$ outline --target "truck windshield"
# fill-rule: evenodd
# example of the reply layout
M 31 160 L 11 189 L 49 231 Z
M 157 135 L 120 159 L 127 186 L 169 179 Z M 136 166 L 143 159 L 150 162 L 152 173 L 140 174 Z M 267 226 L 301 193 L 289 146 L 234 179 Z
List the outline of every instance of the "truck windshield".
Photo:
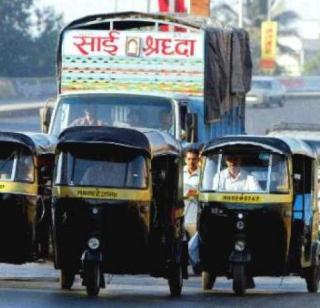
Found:
M 120 127 L 136 127 L 158 129 L 174 134 L 175 129 L 174 125 L 173 116 L 172 104 L 171 100 L 166 98 L 143 95 L 103 94 L 87 94 L 83 95 L 76 95 L 62 96 L 58 104 L 56 113 L 49 132 L 57 136 L 67 127 L 81 125 L 102 125 Z
M 233 192 L 261 192 L 286 193 L 289 189 L 289 181 L 287 164 L 287 160 L 281 155 L 264 152 L 259 153 L 237 154 L 215 154 L 209 155 L 206 159 L 202 182 L 202 190 L 206 191 Z
M 145 157 L 141 155 L 130 155 L 119 152 L 119 151 L 114 154 L 109 151 L 100 149 L 97 153 L 87 154 L 89 153 L 78 153 L 78 151 L 61 153 L 59 157 L 55 178 L 55 183 L 64 185 L 79 186 L 107 187 L 124 188 L 136 188 L 141 189 L 147 187 L 148 179 L 147 163 Z

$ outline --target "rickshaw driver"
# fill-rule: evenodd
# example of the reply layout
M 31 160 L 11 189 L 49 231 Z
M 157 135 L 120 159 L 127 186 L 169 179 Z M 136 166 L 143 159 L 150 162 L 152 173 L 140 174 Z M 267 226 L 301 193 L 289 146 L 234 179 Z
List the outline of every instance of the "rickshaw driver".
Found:
M 213 190 L 218 190 L 238 192 L 254 192 L 261 191 L 261 188 L 258 182 L 254 176 L 250 175 L 244 170 L 241 167 L 241 159 L 239 156 L 229 155 L 225 157 L 225 161 L 227 166 L 227 168 L 222 171 L 214 176 L 213 185 Z

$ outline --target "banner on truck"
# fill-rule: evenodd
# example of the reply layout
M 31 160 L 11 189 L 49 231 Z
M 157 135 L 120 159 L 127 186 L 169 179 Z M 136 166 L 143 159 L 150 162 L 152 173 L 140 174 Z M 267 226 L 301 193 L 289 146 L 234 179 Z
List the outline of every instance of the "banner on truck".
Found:
M 144 91 L 178 93 L 189 95 L 203 95 L 204 62 L 204 42 L 203 33 L 169 32 L 110 31 L 96 30 L 70 30 L 63 36 L 62 51 L 62 76 L 61 91 L 86 90 L 135 91 Z

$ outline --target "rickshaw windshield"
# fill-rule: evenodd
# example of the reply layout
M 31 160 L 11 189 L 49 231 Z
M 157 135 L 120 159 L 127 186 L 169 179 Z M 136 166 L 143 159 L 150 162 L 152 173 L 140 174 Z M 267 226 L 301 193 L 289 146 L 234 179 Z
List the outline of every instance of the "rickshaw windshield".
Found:
M 110 151 L 98 151 L 94 154 L 83 153 L 85 154 L 70 152 L 61 153 L 58 161 L 58 165 L 54 183 L 63 185 L 80 186 L 108 187 L 121 188 L 136 188 L 141 189 L 147 187 L 148 181 L 147 163 L 145 157 L 141 155 L 130 155 L 126 153 Z
M 23 149 L 18 149 L 10 147 L 6 147 L 8 148 L 2 150 L 0 154 L 0 180 L 2 181 L 33 182 L 34 180 L 34 168 L 32 156 L 29 152 Z
M 0 152 L 0 180 L 3 181 L 13 181 L 14 175 L 14 165 L 16 154 L 15 150 L 9 147 L 10 148 L 3 148 Z
M 206 157 L 203 173 L 201 186 L 203 191 L 232 192 L 255 192 L 286 193 L 289 189 L 289 182 L 287 160 L 285 157 L 278 154 L 266 152 L 261 152 L 257 153 L 248 153 L 244 154 L 234 153 L 212 154 Z

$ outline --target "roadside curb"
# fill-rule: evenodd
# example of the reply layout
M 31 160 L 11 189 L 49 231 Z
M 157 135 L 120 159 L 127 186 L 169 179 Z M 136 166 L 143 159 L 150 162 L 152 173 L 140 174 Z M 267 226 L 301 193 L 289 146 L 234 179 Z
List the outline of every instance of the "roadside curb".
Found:
M 16 281 L 23 282 L 59 282 L 59 278 L 57 277 L 45 277 L 36 276 L 32 277 L 0 277 L 0 281 L 12 282 Z
M 39 112 L 40 107 L 44 106 L 45 102 L 37 102 L 33 103 L 20 103 L 0 105 L 0 118 L 6 118 L 14 116 L 22 116 L 33 115 Z

